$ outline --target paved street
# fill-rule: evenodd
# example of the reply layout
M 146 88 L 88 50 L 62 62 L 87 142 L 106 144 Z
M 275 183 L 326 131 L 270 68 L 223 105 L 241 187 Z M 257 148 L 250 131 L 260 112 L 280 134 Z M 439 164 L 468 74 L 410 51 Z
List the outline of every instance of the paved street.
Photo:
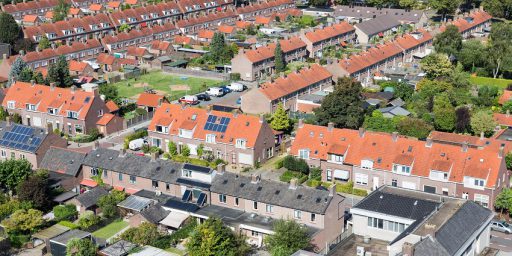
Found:
M 498 249 L 504 252 L 507 252 L 512 254 L 512 234 L 507 234 L 499 232 L 493 231 L 491 231 L 491 234 L 490 247 Z

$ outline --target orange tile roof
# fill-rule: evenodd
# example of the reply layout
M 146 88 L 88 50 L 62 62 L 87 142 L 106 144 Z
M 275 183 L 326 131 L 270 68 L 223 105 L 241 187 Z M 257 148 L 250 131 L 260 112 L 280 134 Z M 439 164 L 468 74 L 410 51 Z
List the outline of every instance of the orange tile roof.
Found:
M 132 46 L 127 48 L 127 55 L 132 56 L 141 57 L 147 54 L 147 50 L 144 48 L 136 47 Z
M 468 143 L 468 145 L 477 146 L 482 146 L 486 143 L 487 139 L 481 139 L 481 138 L 469 135 L 450 133 L 436 131 L 432 131 L 428 137 L 435 141 L 448 143 L 459 144 Z
M 174 42 L 177 44 L 182 44 L 191 45 L 192 43 L 192 38 L 185 36 L 178 36 L 178 35 L 174 37 Z
M 449 170 L 449 182 L 462 183 L 465 176 L 487 179 L 486 186 L 492 188 L 496 185 L 500 171 L 504 168 L 504 159 L 499 157 L 499 151 L 503 141 L 492 140 L 489 144 L 483 147 L 468 147 L 467 152 L 459 145 L 434 142 L 429 146 L 423 141 L 399 135 L 395 140 L 390 133 L 364 131 L 362 138 L 359 131 L 347 129 L 334 129 L 330 132 L 327 127 L 306 124 L 298 130 L 290 151 L 291 155 L 298 155 L 298 151 L 302 149 L 309 149 L 311 159 L 318 159 L 327 160 L 329 150 L 331 145 L 338 144 L 346 145 L 348 149 L 344 160 L 344 164 L 356 166 L 361 166 L 361 160 L 373 160 L 373 169 L 392 172 L 394 164 L 403 164 L 412 166 L 411 176 L 429 177 L 431 170 L 445 171 Z
M 493 19 L 491 15 L 484 11 L 479 10 L 472 13 L 470 13 L 468 17 L 463 17 L 456 20 L 452 22 L 448 22 L 447 24 L 440 27 L 440 31 L 444 31 L 445 30 L 447 25 L 453 25 L 457 27 L 458 27 L 460 33 L 462 33 Z M 469 19 L 472 18 L 472 22 L 470 22 L 466 19 Z
M 326 69 L 320 65 L 315 64 L 310 67 L 303 68 L 297 72 L 290 73 L 285 77 L 281 77 L 277 78 L 274 82 L 268 82 L 261 85 L 259 89 L 269 100 L 275 100 L 288 95 L 295 92 L 326 79 L 332 78 L 332 74 Z
M 234 26 L 222 25 L 221 25 L 216 29 L 220 32 L 226 34 L 233 34 L 231 33 L 235 32 L 235 28 Z
M 268 59 L 274 57 L 274 52 L 276 44 L 272 43 L 265 46 L 259 47 L 253 50 L 249 50 L 244 53 L 248 60 L 254 63 Z M 284 54 L 301 48 L 305 48 L 306 44 L 297 36 L 292 38 L 279 40 L 282 50 Z
M 56 102 L 60 102 L 59 110 L 58 114 L 62 116 L 67 116 L 67 111 L 77 111 L 79 119 L 84 120 L 88 112 L 92 105 L 95 96 L 93 92 L 87 92 L 77 89 L 73 92 L 70 88 L 60 88 L 56 87 L 52 89 L 50 86 L 36 84 L 32 86 L 32 83 L 16 82 L 8 91 L 2 104 L 7 109 L 7 101 L 15 101 L 15 107 L 18 109 L 25 109 L 26 103 L 36 100 L 40 98 L 39 102 L 36 107 L 36 111 L 40 112 L 47 113 L 49 106 L 53 106 Z
M 320 29 L 310 32 L 305 33 L 305 37 L 310 41 L 313 43 L 315 43 L 333 38 L 338 37 L 344 34 L 355 31 L 355 29 L 353 26 L 346 22 L 342 22 L 337 24 Z
M 245 139 L 247 148 L 253 148 L 259 135 L 261 134 L 262 129 L 271 129 L 265 120 L 260 121 L 260 117 L 242 114 L 239 114 L 235 117 L 233 113 L 217 111 L 209 111 L 204 109 L 189 107 L 184 107 L 178 104 L 165 103 L 157 109 L 151 122 L 148 128 L 149 131 L 155 131 L 156 125 L 161 125 L 170 126 L 168 134 L 176 136 L 179 134 L 179 129 L 189 129 L 194 125 L 193 136 L 194 139 L 205 140 L 207 134 L 216 134 L 216 143 L 224 143 L 234 145 L 237 139 Z M 206 130 L 204 128 L 209 115 L 216 115 L 218 123 L 222 117 L 231 118 L 224 133 Z
M 38 19 L 38 16 L 36 15 L 25 15 L 23 18 L 23 22 L 35 23 Z
M 235 24 L 236 27 L 242 29 L 244 29 L 250 26 L 251 24 L 250 22 L 244 21 L 236 21 Z
M 103 5 L 99 4 L 91 4 L 89 8 L 90 11 L 101 11 L 103 7 Z
M 162 51 L 166 51 L 171 46 L 172 46 L 171 42 L 166 41 L 162 41 L 156 40 L 151 43 L 151 49 L 161 50 Z
M 107 7 L 112 8 L 119 8 L 121 4 L 121 2 L 119 1 L 111 1 L 113 2 L 109 2 L 107 5 Z
M 512 99 L 512 91 L 506 90 L 504 90 L 502 95 L 500 96 L 499 100 L 499 104 L 503 105 L 504 104 Z
M 164 101 L 164 97 L 163 95 L 147 93 L 141 93 L 137 101 L 137 105 L 142 106 L 157 107 Z
M 100 53 L 96 59 L 96 61 L 98 64 L 113 65 L 116 60 L 116 58 L 112 55 L 107 54 L 105 53 Z
M 346 59 L 339 60 L 338 64 L 345 70 L 350 74 L 358 72 L 374 65 L 375 64 L 385 60 L 394 56 L 398 56 L 402 53 L 402 49 L 398 46 L 392 42 L 386 42 L 388 43 L 378 45 L 364 52 L 353 55 Z
M 297 104 L 297 111 L 305 113 L 313 113 L 313 110 L 321 106 L 319 105 L 321 104 L 311 104 L 299 102 Z
M 257 16 L 255 19 L 255 24 L 261 24 L 266 25 L 270 24 L 272 20 L 271 17 L 269 17 Z
M 84 62 L 74 61 L 76 60 L 70 60 L 69 63 L 69 70 L 72 71 L 78 72 L 82 72 L 89 66 L 88 63 Z
M 211 30 L 207 30 L 203 29 L 204 30 L 199 30 L 197 36 L 198 38 L 213 39 L 213 37 L 215 33 Z
M 434 38 L 432 36 L 429 32 L 422 30 L 418 30 L 418 31 L 400 36 L 396 38 L 395 38 L 394 42 L 400 47 L 405 50 L 413 49 L 414 48 L 420 45 L 430 41 Z
M 97 122 L 96 124 L 98 125 L 105 126 L 116 116 L 114 115 L 109 113 L 105 113 Z
M 131 5 L 135 5 L 138 4 L 138 0 L 125 0 L 124 2 L 127 4 Z
M 110 113 L 112 113 L 118 111 L 120 108 L 119 107 L 114 101 L 110 100 L 106 102 L 106 106 L 108 109 Z
M 82 11 L 78 8 L 70 8 L 69 10 L 69 14 L 72 15 L 77 15 Z
M 53 11 L 49 11 L 43 16 L 48 19 L 53 19 Z
M 498 113 L 494 113 L 493 116 L 495 121 L 500 125 L 512 127 L 512 116 L 509 114 L 510 115 Z

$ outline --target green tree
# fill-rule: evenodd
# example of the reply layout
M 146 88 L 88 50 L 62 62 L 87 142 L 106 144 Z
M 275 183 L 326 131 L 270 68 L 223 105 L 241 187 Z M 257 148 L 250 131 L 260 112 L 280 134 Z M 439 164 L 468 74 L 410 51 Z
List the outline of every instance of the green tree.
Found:
M 275 68 L 277 73 L 284 72 L 286 68 L 286 66 L 284 58 L 282 49 L 279 41 L 277 41 L 276 46 L 274 52 L 275 64 Z
M 469 109 L 469 108 L 465 106 L 461 106 L 456 109 L 455 114 L 456 114 L 455 131 L 461 133 L 469 132 L 470 128 L 471 115 Z
M 106 218 L 110 218 L 116 216 L 118 213 L 118 209 L 117 205 L 121 202 L 126 198 L 126 194 L 124 192 L 116 190 L 113 190 L 112 192 L 106 195 L 101 196 L 98 201 L 98 206 L 101 208 L 103 216 Z
M 172 141 L 170 141 L 168 145 L 168 150 L 170 155 L 172 156 L 176 156 L 178 154 L 177 147 L 176 143 Z
M 122 24 L 118 29 L 119 33 L 128 32 L 129 32 L 131 28 L 129 24 Z
M 486 53 L 487 55 L 486 47 L 480 41 L 476 40 L 468 40 L 462 44 L 462 48 L 457 56 L 458 56 L 458 60 L 463 66 L 465 70 L 469 70 L 473 72 L 475 69 L 475 67 L 483 67 L 486 63 Z
M 309 3 L 314 6 L 317 7 L 323 7 L 327 5 L 328 1 L 329 0 L 310 0 Z
M 427 56 L 420 62 L 422 70 L 426 73 L 427 78 L 432 79 L 449 76 L 453 68 L 451 62 L 446 54 L 441 54 L 435 53 Z
M 512 24 L 504 23 L 494 23 L 490 32 L 488 45 L 487 58 L 489 65 L 492 70 L 493 77 L 497 78 L 503 68 L 509 68 L 512 62 Z
M 81 229 L 88 229 L 93 226 L 98 224 L 101 220 L 99 216 L 95 215 L 92 211 L 88 211 L 83 214 L 82 214 L 77 223 Z
M 8 113 L 1 105 L 0 107 L 0 120 L 2 121 L 6 121 L 7 116 L 8 118 Z
M 34 73 L 31 67 L 25 67 L 21 72 L 19 75 L 18 80 L 18 81 L 23 82 L 29 82 L 33 79 Z
M 76 206 L 71 204 L 67 204 L 63 205 L 58 205 L 53 208 L 53 212 L 56 219 L 56 221 L 68 220 L 71 221 L 75 219 L 78 214 L 77 209 L 76 211 Z
M 270 123 L 271 128 L 278 131 L 288 131 L 291 127 L 291 122 L 282 104 L 283 103 L 279 103 L 277 108 L 273 115 L 272 115 Z
M 362 99 L 361 95 L 362 91 L 362 87 L 360 83 L 348 77 L 338 78 L 338 81 L 334 88 L 334 91 L 325 97 L 320 107 L 314 110 L 317 121 L 321 125 L 326 125 L 330 122 L 334 123 L 336 127 L 343 128 L 349 128 L 356 129 L 360 127 L 364 119 L 364 111 L 362 107 Z
M 41 39 L 39 41 L 38 46 L 39 50 L 42 50 L 47 49 L 51 47 L 51 43 L 46 35 L 43 35 Z
M 21 29 L 20 27 L 12 15 L 5 12 L 0 12 L 0 43 L 6 43 L 4 44 L 14 45 L 16 41 L 20 38 L 21 33 Z
M 487 134 L 493 131 L 497 124 L 496 124 L 495 120 L 494 120 L 491 112 L 486 110 L 480 110 L 473 114 L 470 121 L 471 127 L 476 136 L 477 135 Z
M 72 239 L 68 241 L 66 248 L 66 255 L 69 256 L 95 256 L 97 248 L 94 244 L 91 239 L 84 239 L 72 238 Z
M 374 110 L 371 115 L 372 116 L 366 116 L 363 125 L 364 128 L 369 130 L 376 131 L 388 132 L 390 133 L 396 131 L 398 123 L 399 123 L 400 119 L 400 117 L 391 118 L 387 118 L 383 116 L 383 113 L 377 110 Z
M 399 0 L 399 6 L 407 10 L 411 10 L 412 9 L 416 6 L 417 2 L 416 0 Z
M 141 245 L 149 245 L 158 240 L 161 236 L 158 231 L 156 225 L 146 222 L 145 222 L 136 227 L 129 229 L 121 235 L 121 239 L 122 239 Z
M 12 122 L 15 123 L 20 124 L 22 123 L 22 119 L 21 115 L 17 114 L 19 113 L 15 113 L 10 116 Z M 0 184 L 1 186 L 1 182 Z
M 458 28 L 454 25 L 447 25 L 445 31 L 441 32 L 435 36 L 433 44 L 435 48 L 436 52 L 441 53 L 447 54 L 448 56 L 452 55 L 457 56 L 459 52 L 462 48 L 462 41 L 463 39 L 461 34 L 459 33 Z
M 25 201 L 31 201 L 33 206 L 37 209 L 43 210 L 47 210 L 51 203 L 50 196 L 50 189 L 47 177 L 41 175 L 33 174 L 25 180 L 24 180 L 18 185 L 17 190 L 17 194 L 20 200 Z
M 226 48 L 225 39 L 223 34 L 219 32 L 216 32 L 213 37 L 210 46 L 210 50 L 209 54 L 213 62 L 217 64 L 223 62 L 223 60 L 224 52 Z
M 490 13 L 491 15 L 495 17 L 508 19 L 512 19 L 512 1 L 510 0 L 483 0 L 482 5 L 486 11 Z
M 395 89 L 395 97 L 398 97 L 404 100 L 404 101 L 408 101 L 412 96 L 414 93 L 414 87 L 406 83 L 400 82 L 394 87 Z
M 20 57 L 18 56 L 13 63 L 9 72 L 7 84 L 7 87 L 10 87 L 14 82 L 18 80 L 20 75 L 22 72 L 27 66 L 26 62 Z
M 184 144 L 181 147 L 181 155 L 187 157 L 191 156 L 190 155 L 190 147 L 189 149 L 188 145 Z
M 462 2 L 462 0 L 429 0 L 428 3 L 432 8 L 442 15 L 443 20 L 445 20 L 446 16 L 450 14 L 454 14 L 455 12 Z
M 2 221 L 2 224 L 9 233 L 14 233 L 18 232 L 25 233 L 31 232 L 42 226 L 44 223 L 43 214 L 41 211 L 34 209 L 29 209 L 27 210 L 21 209 L 14 212 L 9 218 Z
M 228 256 L 245 255 L 249 251 L 249 247 L 243 238 L 237 235 L 227 227 L 223 225 L 222 221 L 217 218 L 213 217 L 208 219 L 196 227 L 189 238 L 189 240 L 185 245 L 190 256 L 214 256 L 219 255 Z
M 0 220 L 2 220 L 8 217 L 13 213 L 18 210 L 22 209 L 27 210 L 32 208 L 31 202 L 25 201 L 20 201 L 16 199 L 11 199 L 7 201 L 0 204 Z
M 442 93 L 434 98 L 433 114 L 434 120 L 434 124 L 437 130 L 446 131 L 451 131 L 454 129 L 456 116 L 455 115 L 455 110 L 450 102 L 448 97 L 446 93 Z
M 310 246 L 310 239 L 307 233 L 307 228 L 292 220 L 281 220 L 276 221 L 273 225 L 274 234 L 270 235 L 265 238 L 265 243 L 269 248 L 270 252 L 272 256 L 287 256 L 293 254 L 296 250 L 304 249 Z
M 56 7 L 54 7 L 53 12 L 53 22 L 61 21 L 65 19 L 67 16 L 69 12 L 70 6 L 65 0 L 58 0 L 58 3 Z
M 55 82 L 56 86 L 59 87 L 68 87 L 72 85 L 73 81 L 70 75 L 69 70 L 69 66 L 65 56 L 61 55 L 58 59 L 56 63 L 50 65 L 48 69 L 48 78 L 49 82 Z
M 496 209 L 500 210 L 500 216 L 501 214 L 502 216 L 505 211 L 509 213 L 510 215 L 512 212 L 512 189 L 510 188 L 504 188 L 497 196 L 495 201 L 495 205 Z
M 499 92 L 499 90 L 497 86 L 491 85 L 483 85 L 485 86 L 480 86 L 478 89 L 478 94 L 477 96 L 473 98 L 473 101 L 476 105 L 481 106 L 488 107 L 493 105 Z
M 4 161 L 0 162 L 0 186 L 7 188 L 9 190 L 14 191 L 18 185 L 22 182 L 27 179 L 32 172 L 32 166 L 27 160 L 23 159 L 9 159 Z
M 119 96 L 118 90 L 117 87 L 110 84 L 106 84 L 106 83 L 99 86 L 99 92 L 100 94 L 105 96 L 105 99 L 106 101 L 111 100 L 115 102 L 118 100 Z
M 416 118 L 412 118 L 406 117 L 407 118 L 402 118 L 399 122 L 397 126 L 397 130 L 400 134 L 408 136 L 415 137 L 421 139 L 423 139 L 427 137 L 433 129 L 433 126 L 421 119 Z
M 510 153 L 507 153 L 506 158 L 505 156 L 506 166 L 508 170 L 512 170 L 512 152 L 508 152 Z

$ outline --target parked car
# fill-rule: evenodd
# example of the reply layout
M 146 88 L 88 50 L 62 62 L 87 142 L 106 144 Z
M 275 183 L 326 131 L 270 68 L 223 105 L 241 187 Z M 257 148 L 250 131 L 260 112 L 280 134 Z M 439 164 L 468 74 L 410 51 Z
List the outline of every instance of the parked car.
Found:
M 233 91 L 237 92 L 241 92 L 245 89 L 243 84 L 234 82 L 229 85 L 226 87 Z
M 196 96 L 198 99 L 199 100 L 205 101 L 209 101 L 211 100 L 210 96 L 206 93 L 199 93 L 201 94 L 197 94 Z
M 136 139 L 129 142 L 129 149 L 135 151 L 136 151 L 142 148 L 142 147 L 145 143 L 144 139 L 142 138 L 138 138 L 140 139 Z
M 236 104 L 239 104 L 240 106 L 241 102 L 241 98 L 238 98 L 236 102 Z
M 206 93 L 211 96 L 220 97 L 221 97 L 225 94 L 224 93 L 223 89 L 222 89 L 218 87 L 211 87 L 206 90 Z
M 491 229 L 497 231 L 502 232 L 507 234 L 511 234 L 512 232 L 512 225 L 509 224 L 504 221 L 492 221 L 491 224 Z
M 229 88 L 227 87 L 229 86 L 220 86 L 222 87 L 218 87 L 221 88 L 223 90 L 224 94 L 227 94 L 233 91 Z
M 199 103 L 198 97 L 196 96 L 190 95 L 186 95 L 182 97 L 177 101 L 180 103 L 184 103 L 192 105 L 195 105 Z

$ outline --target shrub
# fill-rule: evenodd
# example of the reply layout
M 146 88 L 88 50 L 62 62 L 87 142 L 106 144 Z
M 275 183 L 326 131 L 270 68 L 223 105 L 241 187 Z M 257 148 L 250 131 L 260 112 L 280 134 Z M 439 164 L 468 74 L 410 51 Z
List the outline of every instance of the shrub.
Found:
M 275 162 L 275 167 L 276 169 L 280 169 L 282 168 L 284 163 L 284 159 L 280 159 Z
M 241 77 L 240 73 L 230 73 L 230 80 L 237 81 L 241 79 Z
M 303 173 L 304 174 L 309 174 L 309 167 L 307 163 L 304 159 L 298 159 L 292 156 L 286 156 L 283 161 L 283 167 L 284 167 L 289 170 Z
M 79 218 L 78 222 L 78 226 L 82 229 L 88 229 L 96 225 L 101 221 L 100 217 L 91 212 L 86 212 L 83 216 Z
M 182 145 L 181 150 L 181 155 L 186 156 L 184 157 L 189 157 L 190 155 L 190 148 L 186 145 Z
M 319 168 L 314 168 L 310 170 L 310 179 L 318 181 L 321 181 L 322 170 Z
M 177 154 L 177 146 L 175 142 L 171 141 L 170 141 L 168 145 L 168 150 L 170 155 L 172 156 L 176 156 Z
M 101 134 L 100 134 L 98 129 L 94 128 L 86 135 L 78 136 L 72 138 L 72 142 L 73 141 L 77 143 L 87 143 L 92 142 L 101 137 Z
M 53 212 L 55 217 L 57 221 L 64 220 L 71 220 L 75 219 L 78 213 L 75 206 L 70 204 L 66 204 L 68 205 L 58 205 L 53 208 Z
M 307 180 L 307 176 L 302 174 L 303 173 L 298 172 L 294 172 L 294 171 L 287 170 L 281 175 L 279 179 L 283 182 L 290 182 L 292 178 L 302 179 L 302 177 L 306 177 Z
M 70 228 L 71 229 L 78 229 L 79 227 L 78 225 L 72 222 L 65 220 L 61 221 L 57 224 Z

